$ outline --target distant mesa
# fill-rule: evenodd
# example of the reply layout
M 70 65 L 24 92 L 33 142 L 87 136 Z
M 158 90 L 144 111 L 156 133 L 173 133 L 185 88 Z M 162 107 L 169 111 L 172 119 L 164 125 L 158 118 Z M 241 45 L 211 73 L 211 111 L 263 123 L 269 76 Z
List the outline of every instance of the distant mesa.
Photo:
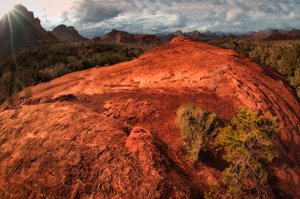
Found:
M 59 42 L 59 40 L 51 33 L 44 30 L 40 24 L 40 20 L 38 18 L 34 18 L 33 12 L 29 12 L 26 7 L 20 4 L 13 6 L 13 10 L 4 15 L 0 22 L 0 56 L 6 53 L 15 52 L 20 50 L 25 47 L 29 47 L 33 46 Z
M 91 40 L 91 42 L 96 42 L 107 43 L 105 42 L 112 43 L 129 43 L 148 44 L 159 44 L 163 43 L 154 35 L 148 34 L 132 34 L 124 31 L 112 30 L 112 31 L 101 37 L 96 37 Z
M 62 24 L 53 29 L 52 33 L 56 36 L 62 40 L 70 42 L 86 42 L 90 40 L 80 35 L 76 29 L 72 26 L 67 27 L 67 26 Z

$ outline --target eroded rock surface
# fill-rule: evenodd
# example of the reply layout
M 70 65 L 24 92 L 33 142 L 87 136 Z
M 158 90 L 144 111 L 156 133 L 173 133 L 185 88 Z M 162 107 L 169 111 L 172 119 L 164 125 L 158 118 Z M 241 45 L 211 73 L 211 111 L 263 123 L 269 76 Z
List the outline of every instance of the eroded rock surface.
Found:
M 1 135 L 0 139 L 1 147 L 0 194 L 1 198 L 131 198 L 198 198 L 199 194 L 182 171 L 165 153 L 167 145 L 157 138 L 148 131 L 137 127 L 133 128 L 129 125 L 116 120 L 101 116 L 90 109 L 81 105 L 67 102 L 56 102 L 33 105 L 22 105 L 13 110 L 7 110 L 0 114 Z
M 273 141 L 277 146 L 278 159 L 271 164 L 271 176 L 266 187 L 272 198 L 299 198 L 300 192 L 300 111 L 299 100 L 286 79 L 269 67 L 258 63 L 234 51 L 222 49 L 184 37 L 177 37 L 168 44 L 164 44 L 145 53 L 137 59 L 107 67 L 75 72 L 45 83 L 32 87 L 33 98 L 16 101 L 12 107 L 3 104 L 0 108 L 1 112 L 0 116 L 1 170 L 0 176 L 2 184 L 1 192 L 4 198 L 24 192 L 29 196 L 41 194 L 45 196 L 72 196 L 89 197 L 93 194 L 94 198 L 107 196 L 111 197 L 164 198 L 200 198 L 208 189 L 208 183 L 214 182 L 221 177 L 221 171 L 224 165 L 217 161 L 191 163 L 186 157 L 181 147 L 185 144 L 174 122 L 178 107 L 186 102 L 192 102 L 210 111 L 215 112 L 226 124 L 242 105 L 252 108 L 259 113 L 277 115 L 282 129 L 280 136 Z M 92 176 L 83 179 L 82 175 Z M 41 180 L 29 181 L 34 178 Z M 69 154 L 72 150 L 75 155 Z

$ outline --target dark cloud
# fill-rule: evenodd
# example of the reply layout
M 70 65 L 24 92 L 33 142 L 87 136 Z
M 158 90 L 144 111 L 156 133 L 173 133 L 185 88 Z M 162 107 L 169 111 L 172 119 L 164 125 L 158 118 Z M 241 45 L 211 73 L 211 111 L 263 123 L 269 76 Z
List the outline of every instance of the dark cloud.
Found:
M 113 1 L 108 1 L 86 0 L 82 0 L 77 2 L 76 2 L 72 8 L 72 10 L 67 12 L 63 13 L 62 17 L 66 20 L 66 19 L 70 20 L 70 18 L 74 20 L 76 20 L 76 22 L 80 24 L 85 23 L 96 23 L 100 22 L 116 17 L 121 13 L 124 12 L 124 7 L 120 7 L 119 4 Z

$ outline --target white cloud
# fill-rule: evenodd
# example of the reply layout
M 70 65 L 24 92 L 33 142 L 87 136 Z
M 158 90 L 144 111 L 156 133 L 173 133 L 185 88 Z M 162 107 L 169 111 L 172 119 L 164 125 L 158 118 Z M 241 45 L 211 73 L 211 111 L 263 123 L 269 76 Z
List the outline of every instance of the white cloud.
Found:
M 220 26 L 222 24 L 218 21 L 216 21 L 214 25 L 215 26 Z
M 241 9 L 237 8 L 238 9 L 233 9 L 228 11 L 227 14 L 226 21 L 229 22 L 233 22 L 243 15 L 244 13 L 245 12 Z

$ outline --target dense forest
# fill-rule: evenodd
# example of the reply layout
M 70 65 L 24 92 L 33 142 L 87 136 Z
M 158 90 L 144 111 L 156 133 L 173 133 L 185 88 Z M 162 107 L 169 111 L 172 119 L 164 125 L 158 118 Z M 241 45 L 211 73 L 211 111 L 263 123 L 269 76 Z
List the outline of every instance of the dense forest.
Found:
M 204 42 L 223 48 L 235 50 L 240 53 L 248 57 L 266 65 L 270 66 L 275 69 L 281 74 L 287 78 L 290 82 L 291 86 L 293 86 L 296 91 L 299 98 L 300 98 L 300 40 L 287 40 L 267 41 L 263 40 L 243 39 L 216 39 L 212 40 L 208 40 L 204 41 Z
M 158 45 L 144 44 L 128 44 L 106 43 L 92 43 L 88 44 L 78 43 L 62 43 L 30 48 L 17 53 L 5 57 L 0 60 L 1 93 L 0 104 L 10 97 L 14 92 L 18 92 L 29 86 L 35 85 L 42 82 L 45 82 L 72 72 L 87 69 L 93 67 L 100 67 L 107 66 L 126 61 L 128 61 L 157 46 Z

